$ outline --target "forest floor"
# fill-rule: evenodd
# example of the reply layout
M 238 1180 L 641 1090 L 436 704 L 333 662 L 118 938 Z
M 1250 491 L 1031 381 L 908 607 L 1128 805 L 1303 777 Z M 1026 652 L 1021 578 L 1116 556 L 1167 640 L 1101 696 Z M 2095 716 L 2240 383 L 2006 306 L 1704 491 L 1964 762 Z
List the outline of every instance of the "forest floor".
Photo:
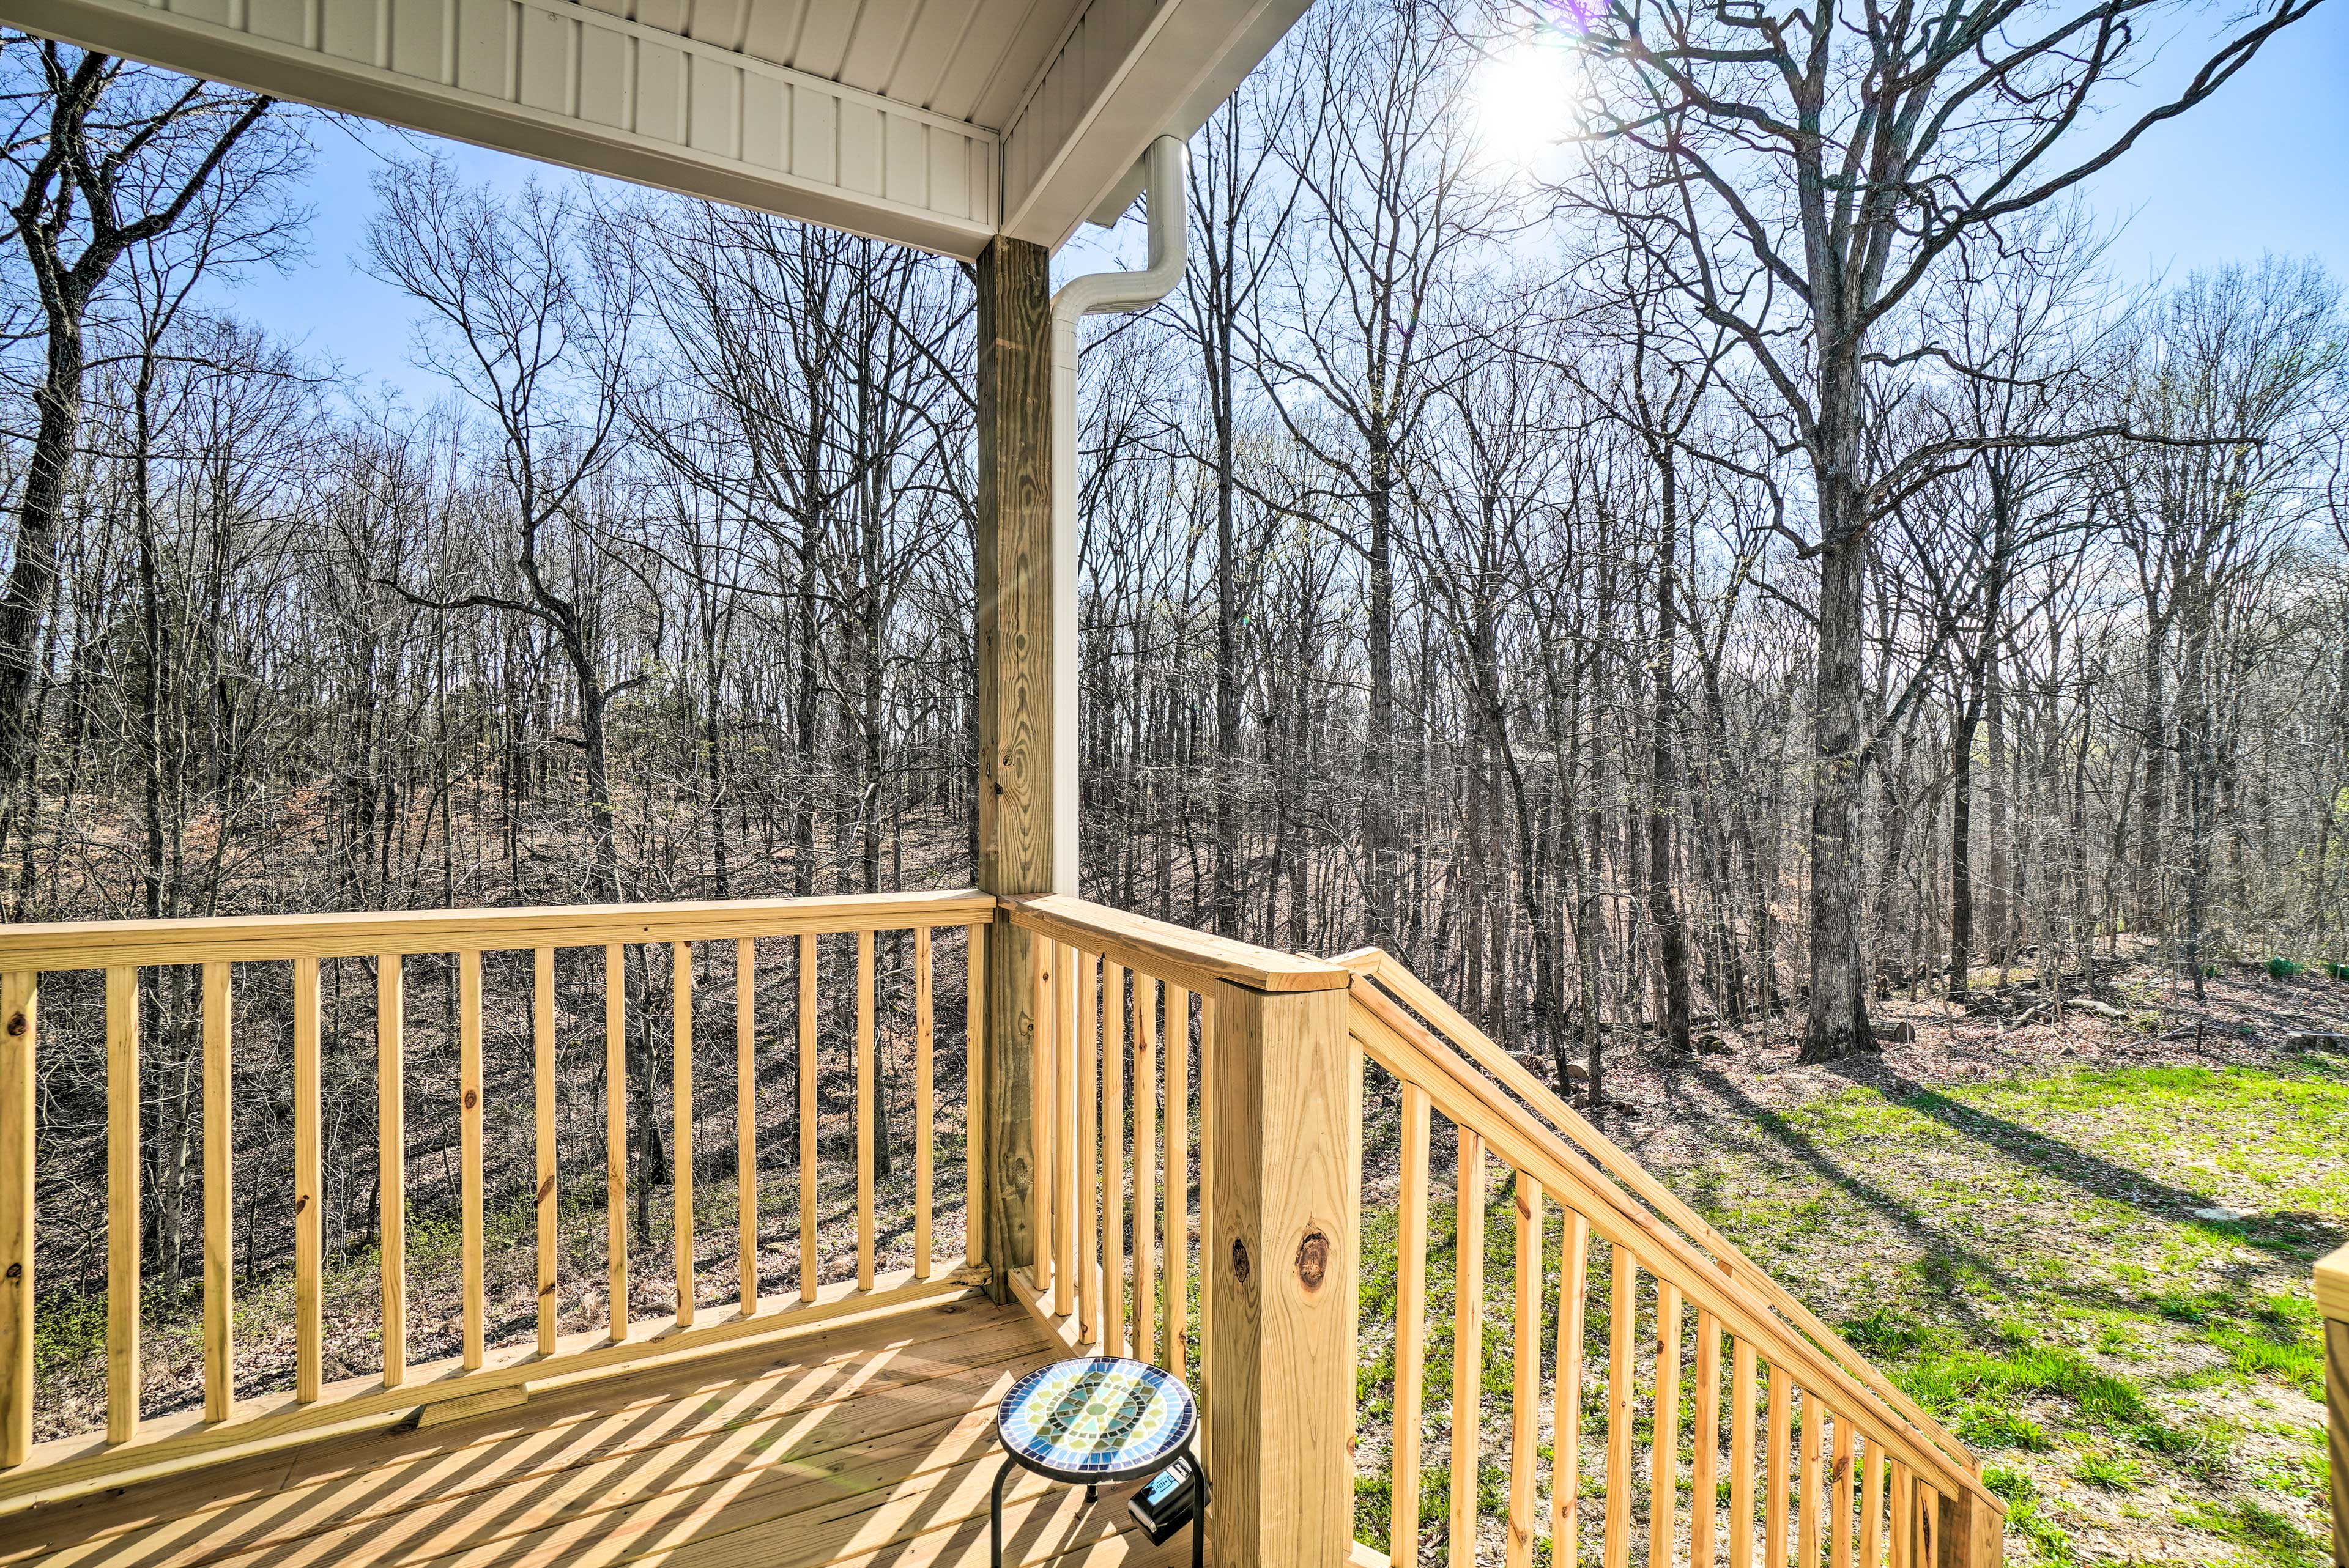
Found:
M 1917 1038 L 1836 1068 L 1797 1065 L 1794 1033 L 1723 1034 L 1730 1051 L 1680 1064 L 1625 1050 L 1610 1068 L 1609 1099 L 1631 1107 L 1607 1130 L 1977 1449 L 1992 1485 L 2008 1502 L 2010 1561 L 2319 1568 L 2328 1531 L 2320 1327 L 2312 1299 L 2311 1264 L 2349 1233 L 2349 1051 L 2293 1047 L 2295 1034 L 2349 1032 L 2349 982 L 2232 969 L 2208 985 L 2205 1003 L 2148 967 L 2127 967 L 2095 992 L 2119 1016 L 2035 1007 L 2032 975 L 1983 974 L 1971 1012 L 1929 1002 L 1879 1004 L 1878 1024 L 1913 1023 Z

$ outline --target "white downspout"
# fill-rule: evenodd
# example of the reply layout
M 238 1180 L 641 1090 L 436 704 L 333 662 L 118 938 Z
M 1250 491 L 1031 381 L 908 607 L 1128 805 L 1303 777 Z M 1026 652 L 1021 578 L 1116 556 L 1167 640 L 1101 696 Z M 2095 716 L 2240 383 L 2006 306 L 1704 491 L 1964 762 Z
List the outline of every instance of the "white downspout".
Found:
M 1055 569 L 1051 619 L 1052 892 L 1073 894 L 1078 891 L 1079 830 L 1079 667 L 1078 323 L 1084 315 L 1142 310 L 1164 298 L 1181 278 L 1186 263 L 1187 146 L 1171 134 L 1154 139 L 1147 152 L 1145 195 L 1148 227 L 1148 266 L 1143 271 L 1109 271 L 1071 278 L 1052 297 L 1051 469 L 1051 557 Z

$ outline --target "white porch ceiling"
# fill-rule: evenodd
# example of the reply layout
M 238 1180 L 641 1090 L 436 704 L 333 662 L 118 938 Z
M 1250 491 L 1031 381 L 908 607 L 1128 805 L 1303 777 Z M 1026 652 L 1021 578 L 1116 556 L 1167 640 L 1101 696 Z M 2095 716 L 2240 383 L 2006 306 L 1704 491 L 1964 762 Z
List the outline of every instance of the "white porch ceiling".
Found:
M 1155 135 L 1193 131 L 1305 8 L 1301 0 L 0 0 L 0 20 L 26 30 L 288 98 L 667 189 L 716 198 L 969 259 L 999 232 L 1054 248 L 1097 208 L 1131 200 L 1135 162 Z

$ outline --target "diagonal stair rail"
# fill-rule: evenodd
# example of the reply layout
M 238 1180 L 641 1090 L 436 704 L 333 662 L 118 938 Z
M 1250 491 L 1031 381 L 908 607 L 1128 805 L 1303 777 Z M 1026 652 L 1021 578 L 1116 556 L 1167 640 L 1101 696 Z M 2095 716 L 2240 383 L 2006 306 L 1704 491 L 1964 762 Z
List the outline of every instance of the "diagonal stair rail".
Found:
M 1630 1562 L 1634 1533 L 1645 1535 L 1646 1562 L 1769 1568 L 1830 1563 L 1836 1568 L 1982 1568 L 2001 1561 L 2003 1506 L 1983 1487 L 1975 1458 L 1927 1412 L 1712 1226 L 1399 963 L 1374 948 L 1337 959 L 1352 972 L 1348 1026 L 1361 1050 L 1401 1083 L 1403 1105 L 1398 1225 L 1390 1548 L 1395 1563 L 1419 1562 L 1432 1116 L 1440 1113 L 1459 1135 L 1454 1303 L 1483 1299 L 1486 1159 L 1498 1159 L 1516 1182 L 1516 1286 L 1505 1515 L 1497 1537 L 1477 1507 L 1486 1451 L 1482 1314 L 1451 1314 L 1453 1405 L 1447 1444 L 1451 1474 L 1446 1520 L 1452 1568 L 1491 1560 L 1530 1564 L 1538 1535 L 1549 1535 L 1551 1563 L 1576 1562 L 1585 1511 L 1595 1513 L 1606 1563 Z M 1549 1463 L 1546 1533 L 1539 1507 L 1545 1297 L 1556 1292 L 1558 1356 L 1549 1398 L 1551 1454 L 1581 1456 L 1587 1439 L 1604 1458 L 1604 1491 L 1584 1501 L 1580 1464 Z M 1585 1331 L 1606 1315 L 1602 1415 L 1584 1430 Z M 1546 1206 L 1564 1208 L 1564 1254 L 1544 1269 Z M 1589 1242 L 1602 1243 L 1606 1278 L 1591 1279 Z

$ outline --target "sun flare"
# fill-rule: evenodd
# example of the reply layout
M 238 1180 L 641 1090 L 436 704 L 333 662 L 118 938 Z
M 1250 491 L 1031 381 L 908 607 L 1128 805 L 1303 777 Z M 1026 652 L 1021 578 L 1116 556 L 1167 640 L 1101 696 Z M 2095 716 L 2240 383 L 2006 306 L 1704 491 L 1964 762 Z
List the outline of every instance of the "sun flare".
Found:
M 1547 32 L 1507 40 L 1476 68 L 1470 89 L 1471 123 L 1480 156 L 1486 163 L 1513 170 L 1533 171 L 1550 160 L 1576 128 L 1575 107 L 1583 66 L 1570 40 Z

